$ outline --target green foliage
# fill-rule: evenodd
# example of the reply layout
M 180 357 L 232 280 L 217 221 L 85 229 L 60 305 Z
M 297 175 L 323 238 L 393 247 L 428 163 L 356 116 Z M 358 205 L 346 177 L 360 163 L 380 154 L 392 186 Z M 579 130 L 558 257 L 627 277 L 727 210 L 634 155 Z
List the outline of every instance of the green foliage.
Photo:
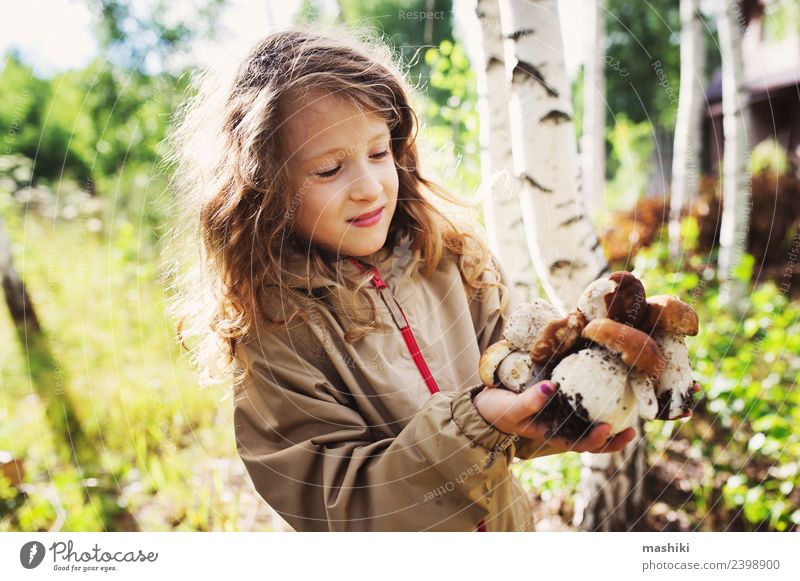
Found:
M 119 217 L 107 226 L 108 235 L 89 231 L 84 221 L 54 222 L 17 212 L 15 206 L 0 204 L 13 245 L 15 262 L 27 284 L 33 303 L 44 325 L 66 391 L 75 401 L 82 425 L 91 443 L 96 466 L 81 473 L 56 452 L 55 436 L 45 415 L 45 403 L 37 396 L 28 371 L 30 353 L 19 343 L 5 307 L 0 310 L 0 373 L 4 396 L 0 412 L 0 450 L 8 450 L 25 465 L 24 500 L 0 482 L 0 530 L 40 531 L 55 528 L 64 531 L 129 530 L 267 530 L 272 526 L 270 513 L 245 478 L 231 435 L 232 411 L 227 387 L 217 390 L 199 388 L 186 360 L 181 357 L 173 327 L 164 314 L 164 293 L 158 285 L 157 256 L 142 225 Z
M 90 176 L 90 161 L 71 145 L 75 128 L 63 118 L 56 96 L 58 85 L 36 77 L 31 69 L 12 55 L 6 62 L 5 67 L 0 74 L 0 127 L 3 131 L 1 155 L 21 154 L 31 159 L 36 159 L 36 176 L 54 179 L 64 172 L 82 181 Z
M 644 121 L 637 123 L 628 118 L 625 114 L 621 114 L 616 117 L 616 122 L 613 128 L 608 131 L 608 136 L 612 149 L 612 154 L 609 165 L 614 177 L 607 185 L 606 194 L 606 204 L 609 209 L 615 209 L 631 207 L 642 195 L 648 179 L 653 151 L 655 146 L 653 129 L 649 121 Z
M 155 228 L 164 222 L 165 209 L 156 200 L 164 191 L 165 183 L 159 165 L 171 115 L 185 96 L 189 80 L 187 75 L 176 78 L 165 73 L 157 76 L 149 76 L 135 70 L 127 72 L 110 66 L 107 62 L 96 60 L 82 70 L 65 72 L 49 80 L 37 78 L 29 67 L 11 58 L 0 76 L 0 126 L 7 130 L 1 155 L 22 155 L 35 160 L 29 180 L 36 184 L 52 184 L 53 191 L 60 192 L 69 179 L 79 188 L 105 199 L 116 214 L 126 215 L 132 220 L 141 220 L 154 239 L 157 235 Z
M 719 288 L 704 258 L 694 256 L 688 266 L 693 270 L 682 272 L 667 262 L 663 247 L 643 251 L 637 259 L 635 271 L 645 280 L 648 294 L 671 293 L 692 305 L 699 314 L 700 334 L 687 340 L 696 380 L 704 387 L 703 396 L 694 417 L 683 425 L 673 422 L 653 422 L 650 438 L 657 450 L 679 436 L 689 442 L 688 460 L 702 475 L 690 483 L 694 492 L 691 503 L 696 527 L 713 530 L 717 526 L 746 530 L 765 529 L 781 531 L 796 527 L 800 518 L 800 478 L 798 472 L 800 441 L 794 428 L 800 421 L 800 392 L 796 389 L 800 372 L 800 301 L 793 301 L 771 281 L 753 288 L 741 306 L 745 314 L 740 318 L 735 315 L 738 309 L 721 302 Z M 754 260 L 749 254 L 737 276 L 750 285 Z M 666 431 L 660 434 L 656 426 L 662 423 Z
M 430 85 L 449 96 L 443 104 L 426 97 L 423 106 L 423 119 L 428 122 L 423 133 L 423 141 L 429 141 L 425 146 L 433 146 L 441 154 L 434 161 L 432 174 L 443 179 L 452 190 L 459 194 L 470 194 L 477 188 L 480 180 L 480 170 L 477 101 L 475 76 L 461 44 L 443 40 L 438 49 L 428 49 L 425 54 L 425 61 L 431 70 Z
M 648 121 L 665 130 L 674 126 L 680 75 L 680 52 L 678 42 L 680 27 L 679 4 L 673 0 L 659 0 L 647 2 L 632 2 L 625 0 L 606 0 L 606 59 L 628 74 L 623 74 L 608 66 L 606 70 L 606 95 L 608 109 L 616 115 L 624 114 L 635 123 Z M 666 80 L 659 78 L 657 73 L 660 68 Z
M 774 138 L 769 138 L 760 142 L 752 151 L 750 156 L 748 169 L 751 174 L 757 174 L 763 172 L 768 171 L 776 178 L 786 173 L 789 167 L 788 160 L 788 155 L 785 148 L 780 145 Z
M 774 0 L 765 4 L 765 12 L 763 18 L 763 27 L 765 39 L 770 40 L 781 41 L 791 34 L 797 34 L 797 31 L 800 26 L 800 0 Z
M 357 26 L 368 26 L 380 32 L 400 56 L 409 69 L 409 78 L 412 84 L 427 92 L 429 97 L 443 105 L 449 96 L 446 92 L 427 85 L 431 75 L 431 68 L 424 58 L 426 49 L 439 47 L 443 41 L 454 42 L 453 29 L 453 0 L 384 0 L 380 2 L 368 3 L 355 0 L 340 0 L 341 17 L 344 22 Z

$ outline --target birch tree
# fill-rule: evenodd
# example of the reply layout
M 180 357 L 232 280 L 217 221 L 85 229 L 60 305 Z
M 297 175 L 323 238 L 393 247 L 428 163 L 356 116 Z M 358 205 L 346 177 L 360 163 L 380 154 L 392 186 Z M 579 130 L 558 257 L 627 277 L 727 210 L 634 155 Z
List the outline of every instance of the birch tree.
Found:
M 748 95 L 744 86 L 742 52 L 742 29 L 745 21 L 737 0 L 719 0 L 717 7 L 717 19 L 722 65 L 722 94 L 724 149 L 722 184 L 723 188 L 723 211 L 721 223 L 719 261 L 719 275 L 723 283 L 721 290 L 723 298 L 735 304 L 744 294 L 743 284 L 736 279 L 734 273 L 741 260 L 746 247 L 751 203 L 747 172 Z
M 584 210 L 584 203 L 578 194 L 576 177 L 577 157 L 570 89 L 564 64 L 557 0 L 502 0 L 500 5 L 506 75 L 511 87 L 509 107 L 514 175 L 520 182 L 520 198 L 529 249 L 538 275 L 551 302 L 566 312 L 574 308 L 580 295 L 589 283 L 609 271 L 594 228 Z M 576 499 L 576 525 L 587 530 L 626 530 L 641 514 L 643 477 L 646 469 L 644 440 L 637 436 L 623 451 L 612 454 L 584 454 L 580 489 Z
M 587 217 L 576 187 L 577 147 L 574 130 L 570 87 L 565 68 L 556 0 L 502 0 L 500 4 L 502 32 L 505 38 L 504 54 L 506 75 L 511 87 L 508 103 L 511 127 L 513 173 L 519 182 L 521 207 L 529 249 L 536 272 L 550 301 L 564 312 L 574 308 L 584 288 L 608 268 L 594 228 Z
M 526 239 L 520 207 L 519 194 L 520 188 L 516 179 L 510 172 L 510 163 L 512 158 L 508 109 L 509 88 L 505 78 L 503 43 L 500 26 L 500 15 L 497 0 L 476 0 L 475 12 L 480 38 L 480 56 L 477 68 L 477 85 L 480 126 L 481 168 L 484 177 L 482 185 L 484 216 L 490 247 L 507 267 L 512 284 L 522 292 L 522 296 L 529 297 L 535 294 L 533 284 L 535 277 L 532 261 L 526 247 L 519 242 Z
M 605 0 L 583 0 L 593 18 L 593 23 L 587 35 L 584 54 L 586 58 L 583 92 L 583 117 L 581 143 L 582 188 L 587 209 L 592 217 L 602 206 L 605 187 L 605 170 L 606 152 L 605 144 L 606 102 L 604 45 L 605 29 Z
M 670 253 L 673 259 L 679 258 L 681 250 L 680 241 L 680 221 L 682 208 L 697 195 L 700 167 L 702 116 L 705 96 L 703 86 L 705 63 L 703 20 L 700 10 L 700 0 L 681 0 L 680 7 L 681 23 L 680 44 L 681 48 L 680 89 L 675 134 L 670 202 L 669 233 Z

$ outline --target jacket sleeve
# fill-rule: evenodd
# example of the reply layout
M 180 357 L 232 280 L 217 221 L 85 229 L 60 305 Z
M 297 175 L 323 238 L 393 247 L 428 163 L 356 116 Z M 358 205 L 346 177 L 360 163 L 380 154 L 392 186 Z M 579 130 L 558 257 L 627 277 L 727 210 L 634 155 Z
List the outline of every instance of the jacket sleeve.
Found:
M 499 273 L 501 282 L 506 286 L 508 299 L 506 309 L 501 313 L 500 306 L 500 300 L 495 289 L 490 292 L 478 306 L 477 317 L 477 338 L 481 354 L 489 346 L 502 339 L 504 327 L 509 314 L 513 311 L 515 307 L 524 301 L 522 294 L 510 281 L 507 272 L 495 257 L 495 263 Z M 513 455 L 521 459 L 529 459 L 535 457 L 542 444 L 525 437 L 513 436 Z
M 237 448 L 259 494 L 295 529 L 312 531 L 329 530 L 474 530 L 478 522 L 487 515 L 491 497 L 491 482 L 498 482 L 507 475 L 512 437 L 487 424 L 474 407 L 472 398 L 481 388 L 434 394 L 396 437 L 378 439 L 347 396 L 336 389 L 322 371 L 309 365 L 306 359 L 276 333 L 261 338 L 263 347 L 243 344 L 239 358 L 245 365 L 246 375 L 235 398 L 234 420 Z

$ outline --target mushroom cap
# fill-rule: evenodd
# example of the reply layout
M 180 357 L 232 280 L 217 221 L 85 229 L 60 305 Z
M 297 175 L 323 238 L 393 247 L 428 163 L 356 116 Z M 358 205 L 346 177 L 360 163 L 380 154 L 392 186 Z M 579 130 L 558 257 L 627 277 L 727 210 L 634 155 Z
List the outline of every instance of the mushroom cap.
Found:
M 646 309 L 645 304 L 645 292 L 643 284 L 635 275 L 626 271 L 617 271 L 607 277 L 595 280 L 588 286 L 579 300 L 577 307 L 584 315 L 588 321 L 604 318 L 609 318 L 635 327 L 639 325 Z
M 530 352 L 532 361 L 539 365 L 546 365 L 548 362 L 558 360 L 575 346 L 587 321 L 580 311 L 576 310 L 569 313 L 564 317 L 552 320 L 547 323 L 532 345 Z
M 533 342 L 539 335 L 546 324 L 551 320 L 561 316 L 558 310 L 550 303 L 542 299 L 535 298 L 529 302 L 519 304 L 509 316 L 504 329 L 504 338 L 510 342 L 515 349 L 528 352 Z
M 656 342 L 645 333 L 639 330 L 609 319 L 597 319 L 589 322 L 583 330 L 582 336 L 606 348 L 612 352 L 620 354 L 623 361 L 629 366 L 647 375 L 659 378 L 664 368 L 664 358 Z
M 659 397 L 659 408 L 657 416 L 660 419 L 675 419 L 681 416 L 690 409 L 693 396 L 693 384 L 691 363 L 683 335 L 658 329 L 653 334 L 653 339 L 659 346 L 663 354 L 665 363 L 663 372 L 659 380 L 656 384 L 656 392 Z
M 481 380 L 486 386 L 493 387 L 497 385 L 498 381 L 496 376 L 496 372 L 500 364 L 513 350 L 513 346 L 507 340 L 501 340 L 491 345 L 482 353 L 479 363 L 479 375 Z
M 691 306 L 675 297 L 667 295 L 657 295 L 647 299 L 647 305 L 641 326 L 646 329 L 661 329 L 673 333 L 693 336 L 698 333 L 698 318 L 696 312 Z
M 585 289 L 578 302 L 577 308 L 585 317 L 588 322 L 596 319 L 607 318 L 608 312 L 605 300 L 605 296 L 609 294 L 613 294 L 617 287 L 617 283 L 607 278 L 602 278 L 594 281 Z
M 559 385 L 559 390 L 570 402 L 577 411 L 581 409 L 590 416 L 586 419 L 593 423 L 608 422 L 611 426 L 611 433 L 617 433 L 628 427 L 632 426 L 637 416 L 637 402 L 632 392 L 628 387 L 628 370 L 618 357 L 602 348 L 589 348 L 580 351 L 565 358 L 554 368 L 551 379 Z
M 607 304 L 608 318 L 621 322 L 634 327 L 638 327 L 646 309 L 646 296 L 643 284 L 635 275 L 627 271 L 617 271 L 608 276 L 610 280 L 618 284 L 615 293 L 611 296 L 606 295 L 605 299 Z

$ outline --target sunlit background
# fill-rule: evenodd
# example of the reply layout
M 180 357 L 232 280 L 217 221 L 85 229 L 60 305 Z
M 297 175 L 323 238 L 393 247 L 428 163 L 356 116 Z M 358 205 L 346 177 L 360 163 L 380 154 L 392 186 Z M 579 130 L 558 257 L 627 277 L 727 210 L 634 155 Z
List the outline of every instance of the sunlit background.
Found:
M 472 1 L 429 0 L 407 2 L 202 0 L 198 2 L 57 0 L 6 3 L 0 39 L 0 253 L 8 308 L 0 309 L 0 530 L 56 531 L 137 530 L 285 530 L 285 524 L 254 491 L 235 450 L 229 386 L 200 387 L 175 340 L 174 324 L 166 317 L 161 243 L 170 223 L 169 170 L 161 164 L 171 114 L 192 90 L 193 74 L 206 66 L 224 73 L 263 33 L 299 20 L 340 21 L 385 31 L 387 40 L 410 67 L 411 82 L 417 86 L 427 173 L 462 197 L 480 196 L 482 183 L 476 77 L 480 42 Z M 642 272 L 649 292 L 679 295 L 699 312 L 702 333 L 688 342 L 694 369 L 704 391 L 692 421 L 647 423 L 646 511 L 629 528 L 648 530 L 796 530 L 800 524 L 799 436 L 800 310 L 797 258 L 800 217 L 800 1 L 742 1 L 744 74 L 751 105 L 748 175 L 752 186 L 748 241 L 734 278 L 747 292 L 735 305 L 721 297 L 718 267 L 722 148 L 720 55 L 713 0 L 701 2 L 705 17 L 704 118 L 694 140 L 703 146 L 698 190 L 678 217 L 682 256 L 669 256 L 667 228 L 681 62 L 679 2 L 612 0 L 602 2 L 603 38 L 591 44 L 596 3 L 591 0 L 560 1 L 565 67 L 572 83 L 577 143 L 583 143 L 587 62 L 599 52 L 605 66 L 602 188 L 590 213 L 612 267 Z M 578 455 L 568 454 L 513 465 L 530 495 L 539 530 L 572 530 L 581 465 Z M 438 10 L 452 17 L 415 21 L 399 17 L 401 10 Z M 14 310 L 9 289 L 23 286 L 27 304 Z

